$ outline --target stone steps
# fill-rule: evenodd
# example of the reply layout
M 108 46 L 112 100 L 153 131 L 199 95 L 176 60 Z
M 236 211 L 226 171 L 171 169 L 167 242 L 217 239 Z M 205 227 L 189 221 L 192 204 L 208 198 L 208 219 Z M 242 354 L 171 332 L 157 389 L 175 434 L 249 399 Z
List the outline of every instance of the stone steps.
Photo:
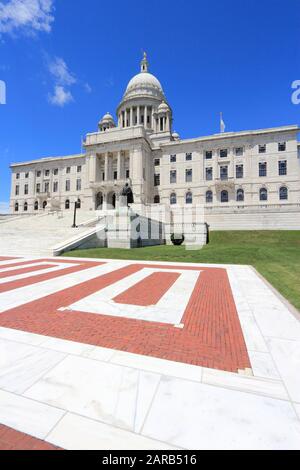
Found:
M 75 229 L 72 228 L 73 220 L 73 213 L 63 213 L 61 217 L 56 214 L 47 214 L 40 216 L 36 216 L 15 218 L 0 225 L 0 256 L 52 256 L 53 252 L 52 248 L 56 245 L 63 242 L 68 239 L 86 231 L 88 227 L 82 226 Z M 82 212 L 78 212 L 77 224 L 82 224 L 96 219 L 96 214 L 92 212 Z

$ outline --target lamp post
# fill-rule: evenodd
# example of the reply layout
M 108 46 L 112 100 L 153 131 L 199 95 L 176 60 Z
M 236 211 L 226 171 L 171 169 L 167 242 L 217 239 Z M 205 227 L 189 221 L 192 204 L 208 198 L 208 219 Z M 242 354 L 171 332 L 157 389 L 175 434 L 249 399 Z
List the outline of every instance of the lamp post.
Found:
M 76 218 L 77 210 L 79 203 L 78 201 L 75 201 L 74 208 L 74 216 L 72 228 L 77 228 L 76 222 Z

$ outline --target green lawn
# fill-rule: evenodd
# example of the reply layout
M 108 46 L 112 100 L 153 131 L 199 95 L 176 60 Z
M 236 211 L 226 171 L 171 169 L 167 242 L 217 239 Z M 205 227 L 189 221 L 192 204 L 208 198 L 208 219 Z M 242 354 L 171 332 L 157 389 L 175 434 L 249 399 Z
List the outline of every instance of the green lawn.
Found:
M 252 265 L 284 296 L 300 311 L 300 231 L 233 231 L 223 232 L 211 232 L 211 243 L 201 250 L 195 251 L 187 251 L 184 247 L 162 246 L 128 250 L 112 249 L 100 249 L 78 250 L 66 254 L 66 256 L 98 258 L 144 260 L 182 262 L 226 263 L 231 264 L 245 264 Z

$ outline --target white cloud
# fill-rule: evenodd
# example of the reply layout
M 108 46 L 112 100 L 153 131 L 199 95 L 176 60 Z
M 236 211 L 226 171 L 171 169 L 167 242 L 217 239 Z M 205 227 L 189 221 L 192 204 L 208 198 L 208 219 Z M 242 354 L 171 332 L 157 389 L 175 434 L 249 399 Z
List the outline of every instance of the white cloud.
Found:
M 7 202 L 0 202 L 0 214 L 8 214 L 9 212 L 9 203 Z
M 53 78 L 54 82 L 54 89 L 53 93 L 49 95 L 49 102 L 53 105 L 57 106 L 62 107 L 71 102 L 74 101 L 70 88 L 73 85 L 77 83 L 76 77 L 70 72 L 66 63 L 62 57 L 56 57 L 52 60 L 48 59 L 48 70 Z
M 49 64 L 49 70 L 51 74 L 59 85 L 67 85 L 69 86 L 75 84 L 77 80 L 76 79 L 73 74 L 69 71 L 68 67 L 64 59 L 55 56 L 54 60 L 50 61 Z
M 0 33 L 7 33 L 14 34 L 20 31 L 29 34 L 34 34 L 38 32 L 50 32 L 54 18 L 53 14 L 54 6 L 54 0 L 8 0 L 5 2 L 0 2 Z
M 73 97 L 70 91 L 63 86 L 59 85 L 56 85 L 53 92 L 54 93 L 49 95 L 49 99 L 50 103 L 57 106 L 62 107 L 71 102 L 74 101 Z
M 85 83 L 84 85 L 84 89 L 87 93 L 91 93 L 92 91 L 92 87 L 88 84 L 90 83 Z

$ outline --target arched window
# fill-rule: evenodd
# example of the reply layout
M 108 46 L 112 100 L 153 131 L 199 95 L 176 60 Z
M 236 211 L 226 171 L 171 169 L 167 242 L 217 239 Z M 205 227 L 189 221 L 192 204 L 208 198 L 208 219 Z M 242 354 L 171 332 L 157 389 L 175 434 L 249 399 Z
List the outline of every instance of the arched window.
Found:
M 66 200 L 65 203 L 65 209 L 68 210 L 70 209 L 70 200 Z
M 154 198 L 154 204 L 160 204 L 160 196 L 158 195 L 157 194 Z
M 242 189 L 238 189 L 236 194 L 236 198 L 237 202 L 244 202 L 244 190 Z
M 279 191 L 279 194 L 280 200 L 288 200 L 288 189 L 285 187 L 281 187 Z
M 213 192 L 209 190 L 209 191 L 206 192 L 206 203 L 213 203 Z
M 78 199 L 77 202 L 77 209 L 81 209 L 81 199 Z
M 27 212 L 28 210 L 28 204 L 26 201 L 24 204 L 24 212 Z
M 19 204 L 17 203 L 15 203 L 15 212 L 18 212 L 19 210 Z
M 228 191 L 224 190 L 221 193 L 221 202 L 223 203 L 227 203 L 229 202 L 229 198 Z
M 267 201 L 268 199 L 268 192 L 266 188 L 261 188 L 260 191 L 260 201 Z
M 38 211 L 39 207 L 39 204 L 37 200 L 34 205 L 34 210 L 37 211 Z
M 170 196 L 170 204 L 173 205 L 177 204 L 177 198 L 176 193 L 172 193 Z
M 188 192 L 186 195 L 186 204 L 192 204 L 193 202 L 193 196 L 192 192 Z
M 46 209 L 47 205 L 47 201 L 44 201 L 43 204 L 43 209 Z

